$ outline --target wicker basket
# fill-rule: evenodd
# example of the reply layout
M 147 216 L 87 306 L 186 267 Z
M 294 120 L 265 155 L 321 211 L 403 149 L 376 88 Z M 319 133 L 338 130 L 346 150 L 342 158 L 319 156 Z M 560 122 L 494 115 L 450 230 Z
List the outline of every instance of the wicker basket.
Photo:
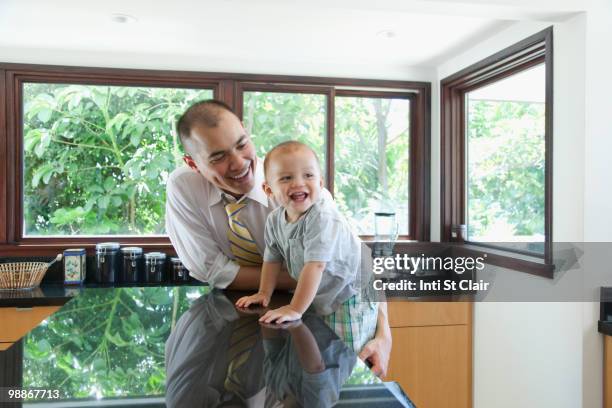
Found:
M 0 264 L 0 289 L 5 290 L 15 290 L 32 289 L 39 286 L 48 268 L 48 263 L 44 262 L 16 262 L 14 263 L 8 263 Z

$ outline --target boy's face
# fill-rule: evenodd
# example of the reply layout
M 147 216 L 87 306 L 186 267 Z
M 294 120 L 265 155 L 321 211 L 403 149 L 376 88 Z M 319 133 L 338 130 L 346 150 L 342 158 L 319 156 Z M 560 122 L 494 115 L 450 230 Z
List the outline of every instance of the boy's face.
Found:
M 285 208 L 291 221 L 295 221 L 318 200 L 323 183 L 318 162 L 312 152 L 308 148 L 299 147 L 288 150 L 282 150 L 274 153 L 268 165 L 264 189 L 268 196 L 273 196 L 275 200 Z
M 191 156 L 201 174 L 212 183 L 221 189 L 235 196 L 240 196 L 249 193 L 254 186 L 254 174 L 256 162 L 255 148 L 249 136 L 236 116 L 229 112 L 222 111 L 218 126 L 214 128 L 202 126 L 194 126 L 185 144 L 186 150 Z

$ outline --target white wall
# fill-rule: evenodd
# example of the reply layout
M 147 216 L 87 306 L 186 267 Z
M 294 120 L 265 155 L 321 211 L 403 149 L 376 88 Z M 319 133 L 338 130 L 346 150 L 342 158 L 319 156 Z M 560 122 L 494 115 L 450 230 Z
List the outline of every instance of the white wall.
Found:
M 335 63 L 322 64 L 317 62 L 309 63 L 287 59 L 280 60 L 269 57 L 255 60 L 237 55 L 231 58 L 210 56 L 203 57 L 191 55 L 173 54 L 161 49 L 159 53 L 93 51 L 87 50 L 48 49 L 40 49 L 0 46 L 0 62 L 100 67 L 144 69 L 175 70 L 214 72 L 318 76 L 378 79 L 388 79 L 422 81 L 434 81 L 436 77 L 435 68 L 402 67 L 397 65 L 380 63 L 347 64 Z
M 487 302 L 475 304 L 474 329 L 474 407 L 582 407 L 589 393 L 588 407 L 601 406 L 601 395 L 596 390 L 601 388 L 601 366 L 583 365 L 583 319 L 591 309 L 583 307 L 583 303 L 559 302 L 546 302 L 530 303 Z M 585 16 L 581 15 L 570 20 L 554 25 L 554 62 L 553 237 L 555 241 L 580 241 L 584 240 L 585 188 Z M 437 75 L 441 79 L 545 28 L 548 24 L 521 21 L 439 66 Z M 506 285 L 550 295 L 581 283 L 580 274 L 568 274 L 554 281 L 515 272 L 508 272 L 498 276 L 497 287 Z M 439 127 L 433 133 L 437 153 L 432 158 L 432 169 L 439 169 Z M 432 186 L 432 211 L 439 211 L 439 190 Z M 591 361 L 601 357 L 601 348 L 586 353 Z M 435 216 L 437 225 L 432 225 L 432 231 L 439 230 L 439 217 Z M 586 388 L 583 383 L 583 377 L 592 382 Z M 597 330 L 590 337 L 597 339 Z
M 585 98 L 586 108 L 585 125 L 585 165 L 584 236 L 585 242 L 612 242 L 612 218 L 610 214 L 612 210 L 612 161 L 610 155 L 612 151 L 611 117 L 612 107 L 610 100 L 612 93 L 612 84 L 609 79 L 612 72 L 612 56 L 610 52 L 612 45 L 612 3 L 608 0 L 591 0 L 586 20 L 586 71 Z M 583 335 L 583 365 L 584 407 L 601 406 L 602 372 L 602 337 L 595 332 L 599 311 L 596 304 L 588 304 L 584 305 Z M 608 266 L 608 277 L 612 274 L 608 263 L 601 263 Z

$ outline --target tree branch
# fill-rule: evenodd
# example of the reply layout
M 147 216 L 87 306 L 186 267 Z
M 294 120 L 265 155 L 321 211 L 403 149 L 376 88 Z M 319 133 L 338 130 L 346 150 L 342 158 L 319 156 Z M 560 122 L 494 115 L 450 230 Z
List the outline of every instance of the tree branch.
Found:
M 58 143 L 79 147 L 84 147 L 98 149 L 107 150 L 113 152 L 115 151 L 111 148 L 103 146 L 92 145 L 88 144 L 82 144 L 64 141 L 56 138 L 52 138 L 51 140 L 56 142 Z

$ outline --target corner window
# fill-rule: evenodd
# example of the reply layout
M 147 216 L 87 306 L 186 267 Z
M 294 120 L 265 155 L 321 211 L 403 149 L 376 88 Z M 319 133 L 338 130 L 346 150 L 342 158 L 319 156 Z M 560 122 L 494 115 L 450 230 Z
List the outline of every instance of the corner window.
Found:
M 482 242 L 502 242 L 531 245 L 527 248 L 543 253 L 543 245 L 545 238 L 545 115 L 545 65 L 541 64 L 493 83 L 466 93 L 466 171 L 467 175 L 466 192 L 466 222 L 469 241 Z
M 464 224 L 467 228 L 467 242 L 474 244 L 484 245 L 514 253 L 539 257 L 548 265 L 552 262 L 551 246 L 552 240 L 552 29 L 547 29 L 459 72 L 441 81 L 442 105 L 441 146 L 442 151 L 441 240 L 451 241 Z

